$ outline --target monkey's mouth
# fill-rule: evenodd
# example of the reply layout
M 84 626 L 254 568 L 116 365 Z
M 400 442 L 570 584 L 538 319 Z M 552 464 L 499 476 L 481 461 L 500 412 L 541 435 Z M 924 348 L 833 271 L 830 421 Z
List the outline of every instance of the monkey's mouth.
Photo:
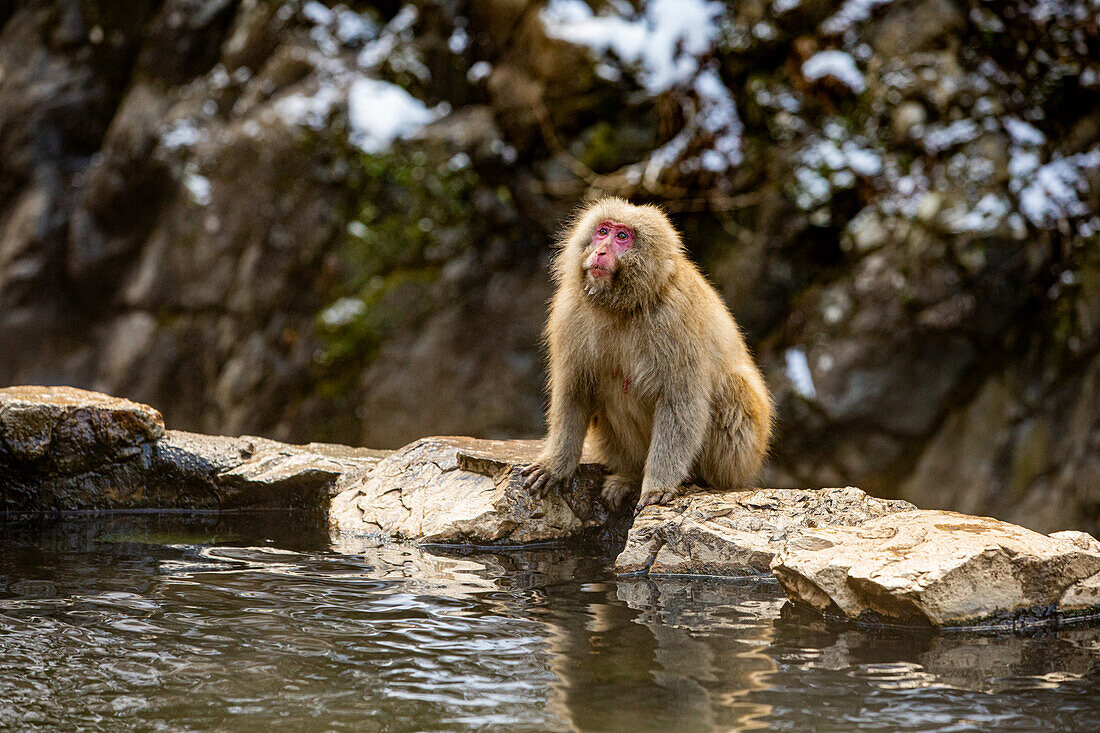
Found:
M 594 278 L 602 278 L 612 276 L 612 270 L 598 266 L 592 266 L 587 268 L 586 269 L 586 273 Z

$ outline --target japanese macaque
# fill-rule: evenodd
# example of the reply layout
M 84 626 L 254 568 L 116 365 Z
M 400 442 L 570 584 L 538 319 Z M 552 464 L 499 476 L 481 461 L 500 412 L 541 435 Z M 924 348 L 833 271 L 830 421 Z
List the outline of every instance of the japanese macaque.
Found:
M 523 469 L 525 487 L 539 495 L 568 483 L 578 466 L 587 435 L 598 459 L 610 470 L 602 490 L 605 502 L 614 507 L 637 495 L 637 509 L 668 501 L 682 493 L 685 483 L 698 483 L 721 491 L 741 487 L 756 477 L 767 451 L 772 425 L 772 403 L 762 375 L 754 362 L 736 323 L 720 297 L 686 255 L 678 234 L 662 210 L 612 197 L 597 200 L 579 212 L 560 243 L 553 270 L 557 288 L 544 334 L 549 346 L 549 393 L 548 437 L 538 462 Z

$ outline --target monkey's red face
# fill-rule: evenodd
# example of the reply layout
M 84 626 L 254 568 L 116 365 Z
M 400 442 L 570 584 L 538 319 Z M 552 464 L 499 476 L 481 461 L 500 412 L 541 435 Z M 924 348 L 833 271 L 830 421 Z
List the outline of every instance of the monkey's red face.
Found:
M 612 221 L 603 221 L 595 227 L 588 253 L 582 265 L 588 276 L 595 279 L 607 278 L 613 275 L 618 268 L 620 255 L 632 247 L 635 241 L 635 233 L 632 228 L 624 224 Z

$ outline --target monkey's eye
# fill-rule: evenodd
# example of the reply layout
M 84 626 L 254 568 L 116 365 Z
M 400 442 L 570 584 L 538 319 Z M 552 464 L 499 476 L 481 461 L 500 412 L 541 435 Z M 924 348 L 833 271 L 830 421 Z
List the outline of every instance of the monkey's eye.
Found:
M 626 240 L 627 236 L 625 232 L 620 231 L 617 236 L 618 239 L 622 240 Z
M 599 227 L 598 234 L 601 236 L 607 236 L 609 230 L 605 227 L 601 227 L 600 229 Z

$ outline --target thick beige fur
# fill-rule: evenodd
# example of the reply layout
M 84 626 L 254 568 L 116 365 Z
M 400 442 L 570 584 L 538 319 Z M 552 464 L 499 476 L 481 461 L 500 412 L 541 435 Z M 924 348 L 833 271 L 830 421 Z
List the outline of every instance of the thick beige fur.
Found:
M 639 507 L 665 501 L 680 493 L 685 482 L 704 482 L 718 491 L 745 486 L 757 476 L 767 452 L 772 426 L 772 403 L 762 375 L 754 363 L 736 323 L 720 297 L 685 254 L 680 238 L 664 213 L 655 206 L 637 206 L 617 197 L 595 201 L 577 214 L 562 241 L 553 267 L 557 287 L 545 332 L 549 353 L 550 405 L 546 448 L 527 483 L 538 488 L 570 479 L 578 466 L 586 436 L 590 436 L 598 457 L 612 472 L 605 483 L 604 496 L 616 504 L 640 489 Z M 582 267 L 597 223 L 607 220 L 626 224 L 635 231 L 635 244 L 621 255 L 615 277 L 588 280 Z

